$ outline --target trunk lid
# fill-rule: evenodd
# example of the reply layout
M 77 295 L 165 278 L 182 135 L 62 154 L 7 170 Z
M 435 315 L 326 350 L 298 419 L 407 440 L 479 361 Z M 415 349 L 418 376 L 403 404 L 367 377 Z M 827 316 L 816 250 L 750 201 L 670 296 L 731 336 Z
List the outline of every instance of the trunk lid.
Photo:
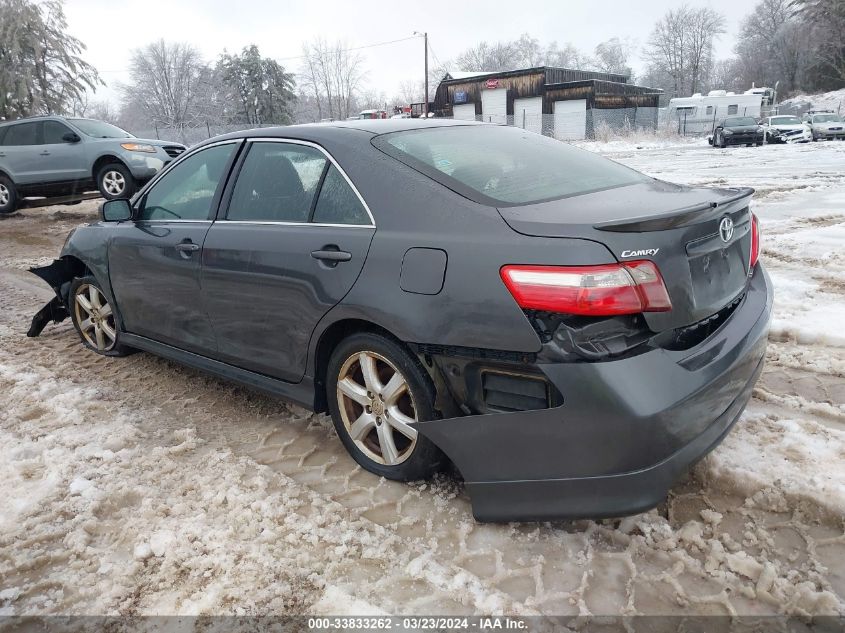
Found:
M 693 324 L 713 315 L 743 292 L 747 281 L 751 241 L 750 200 L 753 189 L 716 189 L 694 188 L 653 180 L 641 183 L 553 201 L 516 207 L 499 208 L 499 212 L 511 228 L 521 234 L 547 238 L 574 237 L 596 241 L 605 245 L 618 261 L 647 259 L 656 263 L 664 279 L 672 304 L 672 311 L 644 313 L 645 320 L 651 329 L 657 332 Z

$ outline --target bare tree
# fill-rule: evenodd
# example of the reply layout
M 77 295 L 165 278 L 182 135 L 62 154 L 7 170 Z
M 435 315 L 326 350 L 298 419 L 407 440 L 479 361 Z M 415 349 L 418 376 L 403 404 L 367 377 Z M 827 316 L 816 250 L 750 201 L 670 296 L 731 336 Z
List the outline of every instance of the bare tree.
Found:
M 665 75 L 671 78 L 672 84 L 671 89 L 675 96 L 686 96 L 700 90 L 709 80 L 713 65 L 713 41 L 726 31 L 724 16 L 707 7 L 693 9 L 684 5 L 678 8 L 668 11 L 656 24 L 649 39 L 646 54 L 651 66 L 649 73 L 656 75 Z
M 319 38 L 303 45 L 304 59 L 299 75 L 299 82 L 306 92 L 313 94 L 320 118 L 344 119 L 350 115 L 354 101 L 362 86 L 365 76 L 362 57 L 356 52 L 348 50 L 343 42 L 338 41 L 331 47 L 323 38 Z
M 514 42 L 497 42 L 493 44 L 483 41 L 474 47 L 467 49 L 457 57 L 455 63 L 456 67 L 463 71 L 505 71 L 521 67 L 521 60 Z
M 200 121 L 203 110 L 202 105 L 209 102 L 208 92 L 212 74 L 196 49 L 185 43 L 170 43 L 160 40 L 134 51 L 130 62 L 130 85 L 120 86 L 124 104 L 131 102 L 139 104 L 151 123 L 162 127 L 181 128 Z
M 629 58 L 634 47 L 633 43 L 628 40 L 623 40 L 615 37 L 597 45 L 594 52 L 595 56 L 595 65 L 598 70 L 608 73 L 622 74 L 627 76 L 631 76 L 632 70 L 628 63 Z
M 425 90 L 423 81 L 405 80 L 400 85 L 399 93 L 396 100 L 403 105 L 408 105 L 414 103 L 419 103 L 423 101 L 423 97 Z M 441 75 L 437 81 L 443 78 Z

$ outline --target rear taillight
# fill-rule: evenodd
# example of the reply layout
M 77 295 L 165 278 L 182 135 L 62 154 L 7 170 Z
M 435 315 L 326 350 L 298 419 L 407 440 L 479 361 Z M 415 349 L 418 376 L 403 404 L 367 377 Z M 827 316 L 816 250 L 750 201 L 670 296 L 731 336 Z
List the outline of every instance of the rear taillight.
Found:
M 759 222 L 756 215 L 752 213 L 751 216 L 751 241 L 750 252 L 749 275 L 751 274 L 759 259 L 760 245 L 760 237 Z
M 508 265 L 501 268 L 500 275 L 510 292 L 521 308 L 579 315 L 604 316 L 666 311 L 671 310 L 671 303 L 661 274 L 653 261 L 641 260 L 616 264 L 568 267 L 527 265 Z

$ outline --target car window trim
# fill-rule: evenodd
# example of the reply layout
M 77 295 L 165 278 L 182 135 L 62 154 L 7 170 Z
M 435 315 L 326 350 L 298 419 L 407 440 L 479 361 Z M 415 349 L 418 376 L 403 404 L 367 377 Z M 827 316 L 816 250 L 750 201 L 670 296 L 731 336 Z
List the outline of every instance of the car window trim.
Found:
M 254 137 L 245 139 L 246 147 L 232 172 L 216 216 L 216 221 L 222 223 L 244 225 L 269 225 L 326 227 L 337 228 L 344 227 L 362 229 L 376 229 L 376 224 L 373 215 L 366 201 L 350 178 L 331 154 L 323 146 L 311 141 L 282 137 Z M 228 214 L 233 192 L 251 145 L 257 142 L 265 142 L 284 143 L 310 147 L 319 151 L 326 157 L 327 163 L 317 187 L 313 203 L 319 198 L 329 163 L 335 167 L 355 194 L 369 217 L 370 224 L 343 224 L 308 222 L 244 220 L 230 220 L 226 217 Z M 309 218 L 314 214 L 312 208 Z
M 155 176 L 141 191 L 132 205 L 133 215 L 134 216 L 142 211 L 148 194 L 161 179 L 177 165 L 189 157 L 211 148 L 227 144 L 233 144 L 237 146 L 228 160 L 214 194 L 207 218 L 203 219 L 144 219 L 133 217 L 133 223 L 142 222 L 146 224 L 153 222 L 160 223 L 212 223 L 217 215 L 223 192 L 227 189 L 234 165 L 240 156 L 243 145 L 243 139 L 227 139 L 205 145 L 186 151 L 175 160 L 170 163 Z

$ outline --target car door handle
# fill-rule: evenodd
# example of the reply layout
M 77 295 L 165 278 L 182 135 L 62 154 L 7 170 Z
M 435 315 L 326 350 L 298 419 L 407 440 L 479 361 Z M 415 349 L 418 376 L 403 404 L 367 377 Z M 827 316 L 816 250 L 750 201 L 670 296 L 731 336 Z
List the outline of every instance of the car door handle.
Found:
M 311 256 L 316 259 L 335 263 L 351 261 L 352 257 L 351 253 L 339 250 L 326 249 L 324 250 L 316 250 L 311 252 Z
M 191 257 L 192 253 L 197 251 L 201 248 L 199 245 L 189 241 L 184 241 L 186 242 L 181 242 L 175 245 L 175 249 L 180 252 L 181 256 L 186 259 Z
M 50 152 L 46 151 L 44 151 L 39 154 L 42 156 L 49 156 L 50 154 Z

